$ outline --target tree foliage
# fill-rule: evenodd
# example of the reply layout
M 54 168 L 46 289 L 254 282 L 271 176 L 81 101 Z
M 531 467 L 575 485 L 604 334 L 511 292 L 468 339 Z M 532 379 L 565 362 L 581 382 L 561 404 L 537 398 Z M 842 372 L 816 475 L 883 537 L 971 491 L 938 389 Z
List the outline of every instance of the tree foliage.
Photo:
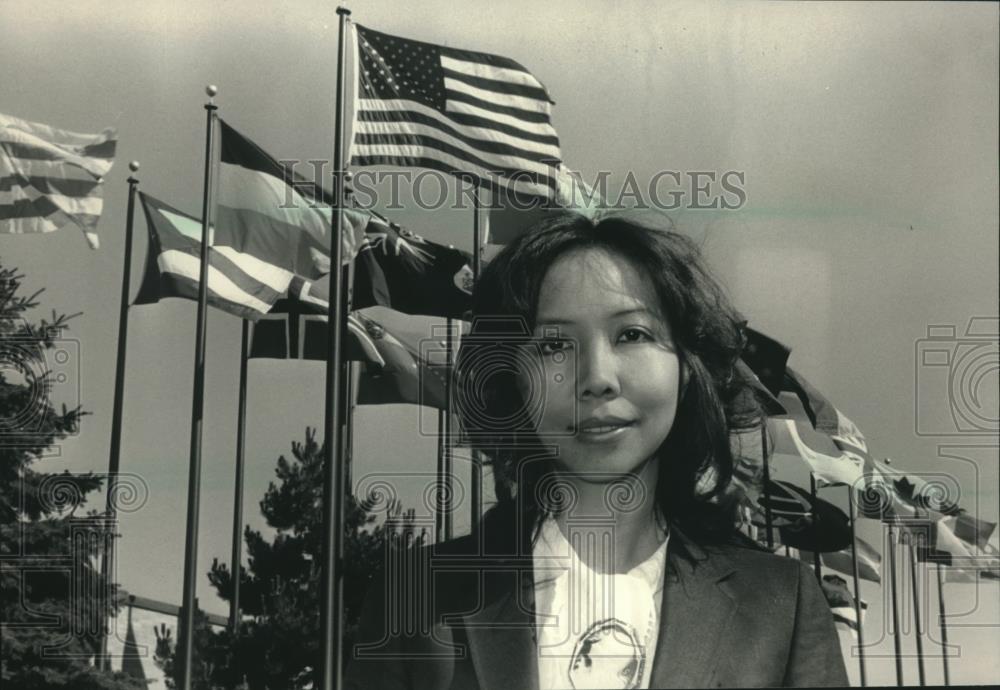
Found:
M 324 445 L 318 444 L 314 430 L 307 428 L 304 442 L 292 442 L 292 460 L 282 456 L 277 460 L 276 482 L 271 482 L 260 504 L 261 514 L 276 534 L 270 539 L 248 526 L 244 533 L 248 566 L 240 574 L 240 606 L 243 618 L 236 640 L 230 630 L 210 630 L 203 618 L 197 627 L 194 647 L 197 651 L 192 673 L 195 687 L 206 690 L 247 687 L 251 690 L 311 688 L 315 669 L 319 667 L 319 624 L 322 547 Z M 421 544 L 426 535 L 415 535 L 412 511 L 404 516 L 398 502 L 390 506 L 386 522 L 376 525 L 375 498 L 358 500 L 348 495 L 345 510 L 344 566 L 345 656 L 356 635 L 361 606 L 370 581 L 391 545 Z M 233 578 L 228 566 L 215 560 L 207 577 L 219 596 L 229 602 L 233 595 Z M 160 645 L 156 659 L 169 677 L 176 668 L 171 642 Z
M 27 296 L 20 294 L 23 277 L 16 269 L 0 267 L 0 631 L 2 635 L 2 686 L 22 690 L 76 689 L 85 690 L 128 690 L 146 685 L 121 673 L 97 670 L 92 663 L 100 643 L 100 631 L 115 608 L 114 597 L 99 597 L 106 584 L 96 566 L 106 537 L 105 523 L 97 512 L 78 514 L 88 494 L 101 488 L 101 479 L 92 474 L 46 473 L 41 468 L 43 455 L 76 430 L 83 413 L 79 407 L 56 409 L 50 400 L 56 379 L 48 366 L 61 355 L 69 316 L 55 314 L 34 324 L 26 319 L 27 313 L 38 306 L 39 291 Z

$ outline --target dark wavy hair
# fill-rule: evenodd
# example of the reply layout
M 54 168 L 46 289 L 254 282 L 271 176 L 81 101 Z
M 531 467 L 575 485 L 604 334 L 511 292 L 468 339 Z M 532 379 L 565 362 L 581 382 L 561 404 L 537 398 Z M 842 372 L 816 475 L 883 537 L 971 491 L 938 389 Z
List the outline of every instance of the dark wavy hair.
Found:
M 735 367 L 745 342 L 742 321 L 716 280 L 708 272 L 694 242 L 672 230 L 668 221 L 653 223 L 620 213 L 591 219 L 573 212 L 556 212 L 503 248 L 483 269 L 474 288 L 470 335 L 464 337 L 456 361 L 457 409 L 466 443 L 484 454 L 493 469 L 498 502 L 484 520 L 516 520 L 522 546 L 534 543 L 542 517 L 554 511 L 543 486 L 554 475 L 554 463 L 531 431 L 528 410 L 515 385 L 515 367 L 498 365 L 496 347 L 515 346 L 534 330 L 541 284 L 554 261 L 573 250 L 594 248 L 607 250 L 626 258 L 653 286 L 688 378 L 678 403 L 674 425 L 656 453 L 671 462 L 661 463 L 655 499 L 665 519 L 705 545 L 738 540 L 738 500 L 732 483 L 735 461 L 731 435 L 763 428 L 763 411 L 748 381 Z

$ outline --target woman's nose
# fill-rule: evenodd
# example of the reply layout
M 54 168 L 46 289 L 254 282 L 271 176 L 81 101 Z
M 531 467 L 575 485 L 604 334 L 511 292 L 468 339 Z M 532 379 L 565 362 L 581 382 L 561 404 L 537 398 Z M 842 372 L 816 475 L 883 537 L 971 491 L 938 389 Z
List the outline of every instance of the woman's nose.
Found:
M 617 364 L 612 349 L 604 344 L 582 346 L 578 363 L 578 394 L 580 398 L 589 397 L 601 398 L 606 397 L 614 397 L 620 394 L 620 382 L 618 377 Z

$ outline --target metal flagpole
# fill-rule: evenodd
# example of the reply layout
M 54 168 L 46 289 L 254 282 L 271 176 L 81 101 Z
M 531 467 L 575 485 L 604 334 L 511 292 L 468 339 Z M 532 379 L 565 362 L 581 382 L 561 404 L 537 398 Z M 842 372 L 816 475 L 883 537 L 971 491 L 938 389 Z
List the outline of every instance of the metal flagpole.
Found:
M 938 596 L 939 620 L 942 642 L 942 655 L 944 682 L 945 687 L 950 685 L 950 679 L 948 659 L 948 645 L 946 615 L 943 591 L 942 565 L 940 561 L 936 561 L 936 572 Z
M 854 605 L 857 623 L 858 652 L 861 686 L 866 686 L 866 671 L 861 602 L 860 582 L 857 555 L 857 543 L 853 486 L 847 485 L 849 501 L 849 521 L 851 533 L 851 545 L 852 571 L 854 590 Z
M 106 529 L 105 541 L 101 559 L 100 570 L 106 604 L 110 603 L 110 582 L 114 565 L 114 545 L 116 522 L 116 501 L 117 481 L 120 465 L 121 435 L 128 320 L 128 303 L 130 284 L 135 198 L 139 180 L 134 176 L 140 166 L 136 160 L 129 163 L 131 174 L 128 178 L 128 196 L 122 283 L 120 303 L 116 369 L 112 417 L 112 425 L 105 513 Z M 110 660 L 107 654 L 108 632 L 103 609 L 101 615 L 99 656 L 95 666 L 110 671 Z
M 470 454 L 471 476 L 471 494 L 470 499 L 471 508 L 470 531 L 475 539 L 479 538 L 480 521 L 482 513 L 482 469 L 478 450 L 473 449 Z M 481 221 L 481 205 L 479 192 L 474 186 L 473 191 L 474 208 L 473 221 L 473 282 L 477 281 L 481 270 L 482 232 Z
M 238 400 L 238 421 L 234 495 L 231 566 L 230 570 L 233 581 L 233 589 L 230 601 L 229 622 L 231 633 L 235 641 L 239 634 L 240 610 L 241 556 L 243 520 L 243 508 L 246 411 L 248 370 L 249 322 L 245 318 L 242 322 L 239 389 Z
M 341 405 L 343 455 L 344 461 L 344 485 L 346 489 L 345 496 L 353 493 L 353 420 L 357 397 L 355 391 L 357 380 L 354 361 L 346 361 L 344 365 L 344 381 L 342 388 L 344 395 Z M 344 282 L 343 291 L 344 309 L 345 317 L 350 314 L 353 308 L 353 288 L 355 272 L 355 263 L 356 253 L 350 257 L 343 276 Z M 349 186 L 353 175 L 348 171 L 344 171 L 344 204 L 348 203 L 351 198 L 351 191 Z M 350 244 L 354 252 L 355 244 L 352 240 Z M 353 227 L 347 230 L 353 235 Z
M 903 679 L 901 652 L 901 646 L 897 594 L 896 562 L 895 553 L 896 542 L 892 522 L 887 522 L 889 542 L 890 588 L 890 593 L 892 610 L 894 646 L 897 686 L 903 686 Z
M 343 280 L 344 176 L 343 136 L 346 93 L 344 74 L 346 61 L 348 8 L 338 7 L 339 35 L 336 87 L 336 106 L 333 162 L 334 172 L 334 206 L 331 215 L 331 274 L 328 313 L 328 342 L 325 401 L 324 523 L 320 625 L 320 655 L 319 682 L 315 684 L 320 690 L 333 690 L 340 687 L 343 663 L 343 562 L 344 486 L 343 447 L 340 441 L 340 432 L 343 372 L 342 353 L 342 331 L 345 318 L 343 298 Z
M 762 464 L 763 462 L 763 488 L 765 515 L 765 520 L 766 538 L 768 549 L 773 551 L 774 547 L 769 485 L 770 481 L 769 476 L 768 442 L 767 441 L 767 426 L 765 422 L 761 428 Z
M 443 441 L 443 478 L 444 484 L 441 488 L 443 500 L 439 500 L 439 507 L 444 513 L 444 539 L 451 539 L 453 535 L 453 505 L 452 505 L 454 473 L 452 451 L 452 406 L 453 388 L 450 376 L 446 381 L 446 408 L 444 416 Z M 446 347 L 446 364 L 449 368 L 453 368 L 453 319 L 447 318 Z
M 916 635 L 916 643 L 918 666 L 919 685 L 922 687 L 926 685 L 922 640 L 921 623 L 919 605 L 918 581 L 916 561 L 916 550 L 913 543 L 913 535 L 911 533 L 907 541 L 911 575 L 912 596 L 914 608 L 914 619 Z
M 177 682 L 179 690 L 191 690 L 193 658 L 193 638 L 196 603 L 198 526 L 199 517 L 202 431 L 203 425 L 207 291 L 212 203 L 212 189 L 214 160 L 213 135 L 217 117 L 217 107 L 212 100 L 217 93 L 217 88 L 210 85 L 205 89 L 210 101 L 206 105 L 206 144 L 198 302 L 196 328 L 194 379 L 192 411 L 183 588 L 181 611 L 178 633 L 179 671 Z
M 435 542 L 439 543 L 445 540 L 445 528 L 444 509 L 442 501 L 445 488 L 445 444 L 445 410 L 438 409 L 438 427 L 437 448 L 436 481 L 438 499 L 435 503 Z
M 813 550 L 814 567 L 817 580 L 822 584 L 821 559 L 820 552 L 816 550 Z M 814 472 L 810 472 L 810 491 L 814 506 L 816 505 L 817 491 L 815 476 Z M 810 509 L 810 516 L 814 523 L 817 518 L 817 514 Z

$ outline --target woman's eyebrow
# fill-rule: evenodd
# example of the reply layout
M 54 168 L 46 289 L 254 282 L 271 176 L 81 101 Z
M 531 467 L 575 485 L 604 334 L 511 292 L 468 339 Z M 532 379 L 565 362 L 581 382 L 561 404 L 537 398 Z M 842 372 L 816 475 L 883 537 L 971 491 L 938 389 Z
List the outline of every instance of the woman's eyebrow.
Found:
M 608 314 L 606 318 L 611 319 L 638 313 L 652 316 L 656 316 L 652 311 L 645 307 L 635 307 L 621 310 Z M 563 319 L 543 317 L 536 318 L 536 325 L 570 325 L 576 323 L 575 321 Z

